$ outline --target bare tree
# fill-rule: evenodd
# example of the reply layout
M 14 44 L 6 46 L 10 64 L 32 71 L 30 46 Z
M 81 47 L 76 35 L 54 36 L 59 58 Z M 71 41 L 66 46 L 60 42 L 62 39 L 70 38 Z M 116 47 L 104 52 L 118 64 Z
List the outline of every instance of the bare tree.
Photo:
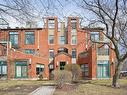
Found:
M 36 16 L 35 14 L 36 12 L 36 8 L 34 7 L 32 2 L 31 1 L 33 0 L 1 0 L 0 5 L 0 16 L 6 18 L 10 18 L 11 17 L 21 22 L 24 21 L 28 20 L 29 18 L 29 20 Z
M 117 62 L 115 69 L 115 72 L 113 76 L 112 86 L 115 87 L 119 87 L 118 82 L 120 71 L 126 58 L 127 58 L 127 6 L 127 0 L 82 0 L 80 1 L 82 2 L 78 3 L 82 9 L 89 10 L 94 18 L 91 20 L 90 21 L 96 23 L 100 25 L 100 24 L 105 27 L 105 32 L 103 32 L 104 36 L 106 36 L 112 43 L 113 47 L 112 47 L 109 45 L 108 45 L 114 52 L 116 56 Z M 94 41 L 96 42 L 94 43 L 103 44 L 101 43 L 106 44 L 105 42 L 98 42 Z

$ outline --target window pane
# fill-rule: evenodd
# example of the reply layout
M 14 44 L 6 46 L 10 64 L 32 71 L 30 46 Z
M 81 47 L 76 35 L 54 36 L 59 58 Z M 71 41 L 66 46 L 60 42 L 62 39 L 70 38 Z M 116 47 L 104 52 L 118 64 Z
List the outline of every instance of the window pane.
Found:
M 54 50 L 49 50 L 49 58 L 53 58 L 54 56 Z
M 26 49 L 25 52 L 27 54 L 35 54 L 35 50 L 33 49 Z
M 54 42 L 54 35 L 49 35 L 49 36 L 48 40 L 49 38 L 49 44 L 53 44 Z
M 37 75 L 43 72 L 44 70 L 44 65 L 42 64 L 37 64 L 36 67 L 36 73 Z
M 25 44 L 34 44 L 35 40 L 35 37 L 34 32 L 25 32 Z
M 72 49 L 72 58 L 76 58 L 76 49 Z
M 72 35 L 72 44 L 76 44 L 77 42 L 77 36 L 76 35 Z
M 93 41 L 99 41 L 99 32 L 92 32 L 90 34 L 92 42 Z
M 10 39 L 12 46 L 17 47 L 18 47 L 18 32 L 11 32 L 9 33 L 10 35 Z
M 59 39 L 59 44 L 65 44 L 65 37 L 64 36 L 60 36 Z
M 16 73 L 17 77 L 21 77 L 21 66 L 16 66 L 16 70 L 17 72 Z
M 72 29 L 76 29 L 76 19 L 72 19 L 71 22 L 71 27 Z
M 0 67 L 0 74 L 2 74 L 1 70 L 2 72 L 1 67 L 0 65 Z
M 49 19 L 48 22 L 48 28 L 55 28 L 55 20 L 53 19 Z
M 25 77 L 27 76 L 27 66 L 22 66 L 22 76 Z
M 7 74 L 7 66 L 2 66 L 2 74 Z

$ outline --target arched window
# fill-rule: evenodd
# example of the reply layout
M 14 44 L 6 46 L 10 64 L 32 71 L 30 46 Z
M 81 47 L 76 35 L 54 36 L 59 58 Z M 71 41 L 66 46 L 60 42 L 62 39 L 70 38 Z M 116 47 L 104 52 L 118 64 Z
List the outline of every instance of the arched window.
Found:
M 63 47 L 62 47 L 58 49 L 58 53 L 63 52 L 68 53 L 68 49 Z

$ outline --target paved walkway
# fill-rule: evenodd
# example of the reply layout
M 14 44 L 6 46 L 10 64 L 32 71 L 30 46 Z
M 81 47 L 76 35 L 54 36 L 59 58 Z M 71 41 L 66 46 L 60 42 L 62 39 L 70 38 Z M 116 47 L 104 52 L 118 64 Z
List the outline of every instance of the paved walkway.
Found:
M 55 87 L 53 86 L 44 86 L 40 87 L 28 95 L 53 95 L 54 90 L 55 92 Z

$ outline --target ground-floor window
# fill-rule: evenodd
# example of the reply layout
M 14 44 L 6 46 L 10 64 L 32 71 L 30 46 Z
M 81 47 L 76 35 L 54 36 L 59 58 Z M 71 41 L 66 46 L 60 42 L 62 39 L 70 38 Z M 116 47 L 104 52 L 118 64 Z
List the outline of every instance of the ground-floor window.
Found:
M 7 77 L 7 62 L 5 61 L 0 61 L 0 78 L 5 77 Z
M 36 67 L 36 75 L 37 75 L 41 74 L 44 70 L 44 64 L 37 64 Z
M 60 62 L 60 70 L 64 70 L 64 66 L 66 65 L 66 62 Z
M 109 61 L 107 60 L 98 60 L 97 63 L 97 77 L 100 78 L 108 78 L 109 76 L 109 70 L 110 72 L 109 65 Z
M 16 61 L 15 64 L 15 77 L 18 78 L 24 78 L 28 77 L 28 68 L 27 61 Z
M 81 67 L 83 77 L 88 77 L 89 75 L 89 68 L 88 64 L 82 64 Z

